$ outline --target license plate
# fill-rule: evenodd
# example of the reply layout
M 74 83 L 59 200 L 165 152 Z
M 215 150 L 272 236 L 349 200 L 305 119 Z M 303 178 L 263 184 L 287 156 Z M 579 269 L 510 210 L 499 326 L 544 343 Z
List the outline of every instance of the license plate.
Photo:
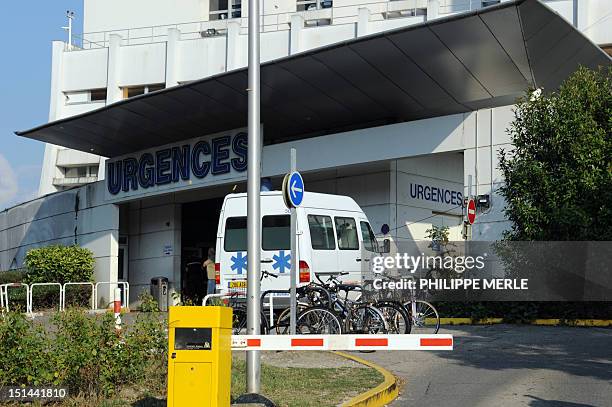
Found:
M 245 280 L 235 280 L 229 282 L 229 288 L 247 288 L 247 281 Z

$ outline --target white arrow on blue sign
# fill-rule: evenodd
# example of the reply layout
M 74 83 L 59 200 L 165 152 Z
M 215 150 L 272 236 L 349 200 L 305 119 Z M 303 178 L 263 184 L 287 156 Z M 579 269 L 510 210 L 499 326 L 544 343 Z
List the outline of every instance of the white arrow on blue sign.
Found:
M 304 194 L 304 184 L 302 176 L 299 172 L 296 171 L 289 174 L 288 183 L 286 187 L 286 193 L 288 200 L 293 207 L 298 207 L 302 202 Z

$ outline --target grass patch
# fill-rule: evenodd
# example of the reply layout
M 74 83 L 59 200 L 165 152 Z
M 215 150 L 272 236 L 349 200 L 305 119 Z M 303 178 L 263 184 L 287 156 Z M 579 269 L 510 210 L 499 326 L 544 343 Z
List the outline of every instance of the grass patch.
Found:
M 353 368 L 349 367 L 335 368 L 303 368 L 279 367 L 262 364 L 261 381 L 262 393 L 273 401 L 279 406 L 306 407 L 313 406 L 335 406 L 346 400 L 383 382 L 383 376 L 375 370 L 370 368 Z M 245 392 L 245 374 L 246 364 L 243 359 L 234 358 L 232 368 L 232 398 L 237 397 Z

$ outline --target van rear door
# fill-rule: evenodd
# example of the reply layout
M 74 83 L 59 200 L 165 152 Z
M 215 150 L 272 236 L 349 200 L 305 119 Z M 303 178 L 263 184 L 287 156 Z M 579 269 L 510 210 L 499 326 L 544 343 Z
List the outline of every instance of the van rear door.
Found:
M 221 252 L 216 255 L 220 258 L 216 259 L 220 264 L 221 284 L 220 288 L 224 291 L 229 289 L 230 292 L 242 291 L 246 294 L 247 264 L 247 216 L 230 216 L 225 219 L 223 238 L 220 243 L 222 248 Z
M 290 286 L 290 275 L 292 259 L 291 257 L 290 236 L 290 214 L 279 212 L 266 214 L 262 218 L 262 232 L 261 269 L 278 277 L 264 277 L 261 284 L 261 292 L 268 290 L 288 290 Z

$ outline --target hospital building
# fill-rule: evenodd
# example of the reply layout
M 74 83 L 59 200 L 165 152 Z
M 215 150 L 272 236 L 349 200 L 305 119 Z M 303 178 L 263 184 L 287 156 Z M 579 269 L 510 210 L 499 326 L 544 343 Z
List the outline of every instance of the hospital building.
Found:
M 394 240 L 422 240 L 431 225 L 449 226 L 451 239 L 496 240 L 509 225 L 498 190 L 503 181 L 498 166 L 499 149 L 511 149 L 507 128 L 513 119 L 513 105 L 529 88 L 552 92 L 581 65 L 593 68 L 609 65 L 612 51 L 612 1 L 602 0 L 261 0 L 261 146 L 247 145 L 247 56 L 248 2 L 233 0 L 84 0 L 84 14 L 74 21 L 83 28 L 68 41 L 52 41 L 49 122 L 17 134 L 46 144 L 38 198 L 0 211 L 0 270 L 21 268 L 28 249 L 51 244 L 77 244 L 92 250 L 96 259 L 95 278 L 99 281 L 128 281 L 133 302 L 154 276 L 168 277 L 171 290 L 179 291 L 187 262 L 206 256 L 206 249 L 215 245 L 220 207 L 226 194 L 246 191 L 247 148 L 262 148 L 262 186 L 278 190 L 290 164 L 290 148 L 297 149 L 297 169 L 303 174 L 306 191 L 351 196 L 365 212 L 376 235 Z M 465 198 L 480 197 L 475 224 L 466 227 Z

